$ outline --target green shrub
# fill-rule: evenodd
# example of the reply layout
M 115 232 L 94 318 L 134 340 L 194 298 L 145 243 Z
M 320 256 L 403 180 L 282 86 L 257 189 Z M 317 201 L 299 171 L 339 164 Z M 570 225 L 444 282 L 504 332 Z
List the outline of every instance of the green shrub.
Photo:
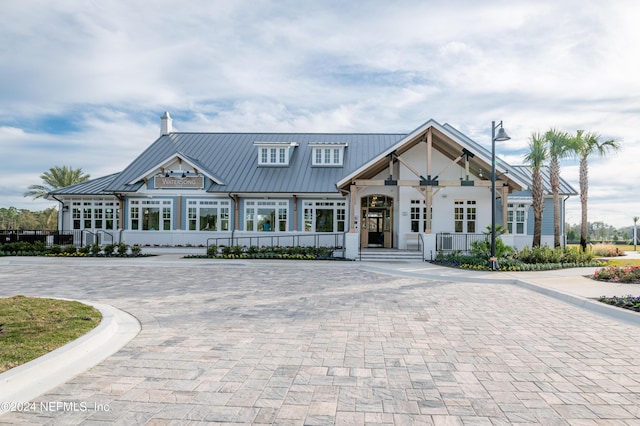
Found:
M 75 254 L 77 250 L 78 249 L 74 246 L 76 245 L 66 245 L 62 250 L 63 253 L 71 254 Z
M 128 251 L 129 247 L 126 243 L 122 242 L 118 242 L 120 243 L 115 244 L 115 247 L 117 254 L 122 255 L 126 255 Z
M 514 255 L 514 257 L 524 263 L 531 264 L 588 264 L 592 262 L 594 258 L 593 254 L 589 251 L 583 252 L 578 248 L 553 248 L 546 245 L 532 248 L 525 247 Z
M 215 245 L 211 245 L 207 247 L 207 255 L 210 256 L 216 256 L 218 253 L 218 247 Z
M 46 253 L 51 254 L 58 254 L 62 253 L 62 247 L 58 245 L 54 245 L 50 247 L 49 246 L 46 250 Z
M 108 256 L 113 254 L 116 248 L 116 245 L 114 244 L 108 244 L 103 247 L 103 252 Z

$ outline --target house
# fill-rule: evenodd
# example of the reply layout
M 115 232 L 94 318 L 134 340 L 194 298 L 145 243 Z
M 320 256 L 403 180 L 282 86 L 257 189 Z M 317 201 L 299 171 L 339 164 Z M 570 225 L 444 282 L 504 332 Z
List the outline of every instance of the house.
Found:
M 343 247 L 345 258 L 356 258 L 361 248 L 421 249 L 427 259 L 440 250 L 466 249 L 473 238 L 477 239 L 491 222 L 491 152 L 451 126 L 430 120 L 408 134 L 300 133 L 196 133 L 174 132 L 169 114 L 161 116 L 161 136 L 121 172 L 53 191 L 48 196 L 60 202 L 60 229 L 80 232 L 88 240 L 147 245 L 322 245 Z M 500 237 L 508 244 L 519 248 L 531 244 L 533 229 L 532 201 L 530 192 L 531 174 L 527 167 L 510 165 L 496 159 L 497 222 L 510 232 Z M 553 244 L 553 205 L 548 188 L 543 225 L 543 243 Z M 561 181 L 562 200 L 577 193 L 567 182 Z M 564 229 L 564 201 L 561 214 Z

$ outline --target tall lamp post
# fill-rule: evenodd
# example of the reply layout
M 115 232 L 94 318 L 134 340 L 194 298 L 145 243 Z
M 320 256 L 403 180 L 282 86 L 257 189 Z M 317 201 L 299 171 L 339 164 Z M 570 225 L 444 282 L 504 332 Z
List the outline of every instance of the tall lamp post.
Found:
M 491 191 L 492 200 L 491 209 L 492 222 L 491 229 L 491 256 L 489 260 L 489 268 L 496 271 L 498 268 L 498 263 L 496 255 L 496 178 L 496 164 L 495 141 L 505 141 L 510 139 L 503 127 L 502 121 L 496 125 L 495 121 L 492 121 L 492 152 Z M 496 129 L 499 127 L 498 132 L 496 136 Z

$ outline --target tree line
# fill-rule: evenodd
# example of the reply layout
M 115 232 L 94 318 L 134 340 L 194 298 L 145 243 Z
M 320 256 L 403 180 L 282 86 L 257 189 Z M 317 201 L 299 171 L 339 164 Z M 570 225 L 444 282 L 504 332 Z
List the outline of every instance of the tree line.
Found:
M 559 247 L 561 243 L 560 232 L 560 197 L 559 193 L 560 181 L 560 160 L 568 158 L 578 159 L 579 163 L 579 189 L 581 205 L 580 242 L 582 249 L 586 250 L 588 235 L 588 217 L 587 212 L 588 190 L 588 159 L 594 155 L 604 156 L 610 151 L 619 151 L 620 143 L 613 139 L 604 140 L 599 134 L 578 129 L 575 134 L 552 128 L 545 133 L 532 133 L 529 144 L 529 151 L 525 156 L 525 161 L 530 167 L 532 171 L 532 184 L 531 188 L 534 223 L 533 247 L 540 246 L 541 241 L 542 215 L 544 207 L 544 187 L 542 179 L 542 169 L 548 166 L 554 207 L 554 247 Z
M 27 209 L 18 209 L 14 207 L 3 208 L 0 208 L 0 230 L 57 230 L 58 224 L 57 219 L 58 210 L 54 207 L 48 208 L 42 211 L 31 211 Z M 74 168 L 70 166 L 54 166 L 40 176 L 42 180 L 42 184 L 29 186 L 28 191 L 24 193 L 24 197 L 31 197 L 35 199 L 42 198 L 46 198 L 51 191 L 87 181 L 90 177 L 90 175 L 83 173 L 81 168 Z
M 18 209 L 15 207 L 9 207 L 7 208 L 0 208 L 0 230 L 57 230 L 58 226 L 57 218 L 59 213 L 55 207 L 48 208 L 42 211 L 31 211 L 27 209 Z

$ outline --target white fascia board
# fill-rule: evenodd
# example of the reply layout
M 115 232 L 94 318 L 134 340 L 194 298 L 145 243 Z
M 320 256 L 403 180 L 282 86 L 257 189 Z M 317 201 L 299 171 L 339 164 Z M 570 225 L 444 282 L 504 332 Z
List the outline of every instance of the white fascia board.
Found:
M 492 163 L 491 152 L 478 143 L 449 124 L 444 124 L 442 132 L 444 133 L 474 154 L 478 158 L 485 162 L 490 168 Z M 496 156 L 497 161 L 496 162 L 496 174 L 510 172 L 507 176 L 508 179 L 517 183 L 523 189 L 528 187 L 530 183 L 526 180 L 523 180 L 521 175 L 518 170 Z M 483 150 L 477 152 L 476 147 L 472 147 L 466 142 L 467 140 L 477 145 Z M 501 163 L 507 166 L 500 168 Z
M 275 141 L 269 142 L 255 141 L 254 140 L 253 145 L 257 146 L 270 147 L 268 146 L 275 147 L 295 147 L 299 146 L 299 144 L 295 142 L 283 142 Z
M 310 142 L 309 141 L 308 146 L 313 147 L 324 147 L 328 146 L 335 147 L 348 147 L 348 143 L 344 142 Z
M 374 164 L 401 147 L 425 131 L 430 127 L 433 127 L 444 133 L 445 131 L 443 127 L 433 119 L 431 119 L 407 135 L 395 144 L 372 159 L 344 178 L 337 182 L 337 187 L 340 187 L 350 181 L 356 176 L 369 168 Z

